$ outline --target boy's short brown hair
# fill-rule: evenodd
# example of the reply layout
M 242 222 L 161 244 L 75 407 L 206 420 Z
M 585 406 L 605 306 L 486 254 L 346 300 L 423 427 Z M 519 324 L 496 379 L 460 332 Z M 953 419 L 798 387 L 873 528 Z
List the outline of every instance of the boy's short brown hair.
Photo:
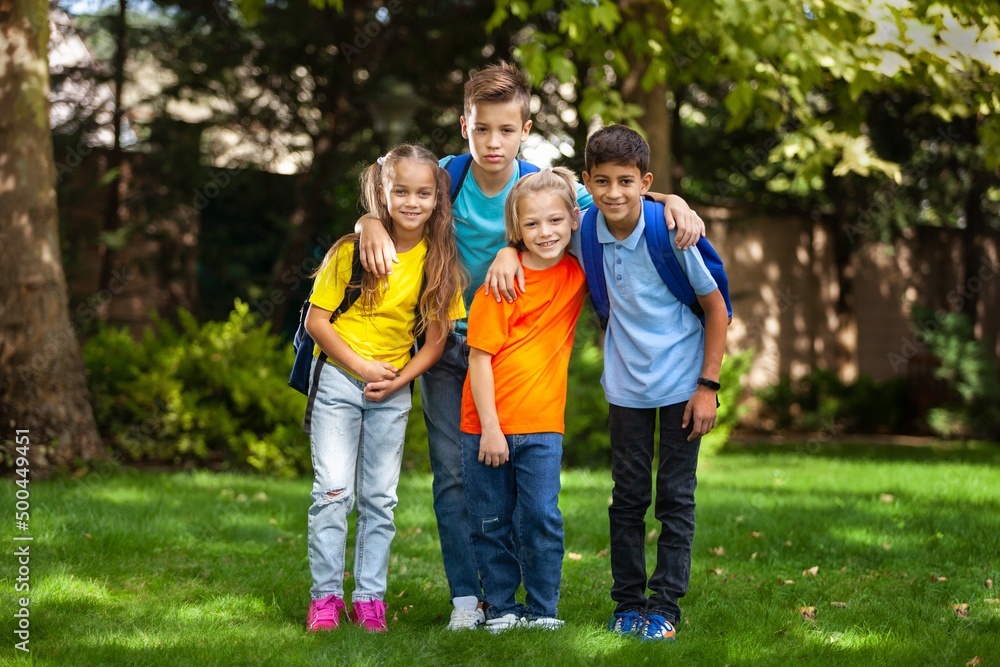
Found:
M 473 73 L 464 86 L 464 114 L 468 117 L 474 105 L 482 103 L 505 103 L 513 101 L 518 102 L 521 108 L 522 123 L 527 122 L 530 116 L 530 87 L 525 73 L 513 64 L 501 60 L 495 64 Z
M 595 165 L 607 163 L 626 166 L 634 166 L 638 168 L 641 174 L 646 174 L 649 168 L 650 152 L 649 146 L 645 139 L 636 131 L 623 125 L 616 124 L 603 127 L 595 132 L 588 138 L 585 148 L 585 171 L 589 174 Z

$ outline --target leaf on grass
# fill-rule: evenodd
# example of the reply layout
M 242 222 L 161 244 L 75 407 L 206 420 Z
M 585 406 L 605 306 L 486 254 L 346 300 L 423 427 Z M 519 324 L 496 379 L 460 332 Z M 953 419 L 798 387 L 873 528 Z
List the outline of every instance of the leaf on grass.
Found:
M 959 604 L 954 604 L 953 608 L 957 616 L 961 618 L 967 618 L 969 614 L 969 605 L 966 603 L 961 603 Z
M 608 556 L 609 552 L 609 550 L 607 549 L 603 549 L 596 553 L 596 557 L 602 558 Z
M 848 603 L 840 601 L 833 601 L 829 604 L 834 607 L 840 608 L 844 608 L 848 607 Z
M 789 547 L 793 546 L 792 545 L 792 542 L 789 540 L 784 543 L 784 546 Z
M 569 552 L 567 555 L 568 560 L 578 561 L 582 560 L 582 555 L 578 553 L 573 552 Z
M 712 573 L 716 575 L 720 575 L 720 576 L 724 574 L 725 570 L 721 568 L 716 568 L 711 570 L 711 574 Z
M 779 583 L 786 585 L 791 585 L 795 583 L 795 581 L 790 579 L 784 579 L 778 578 Z
M 891 503 L 895 501 L 895 497 L 891 494 L 886 493 L 882 493 L 879 497 L 880 502 L 885 503 Z
M 985 586 L 987 590 L 991 590 L 993 587 L 993 580 L 989 578 L 985 580 Z
M 712 551 L 715 555 L 720 556 L 725 555 L 725 551 L 723 547 L 719 546 L 713 549 L 712 550 Z
M 807 569 L 802 572 L 803 576 L 809 575 L 810 576 L 816 576 L 818 573 L 819 567 L 818 565 Z
M 92 536 L 88 533 L 84 533 L 84 537 L 88 539 L 92 539 Z
M 762 537 L 763 533 L 756 531 L 751 531 L 750 536 L 753 538 L 758 538 Z
M 984 603 L 989 604 L 1000 604 L 1000 598 L 984 598 Z
M 975 656 L 966 662 L 966 667 L 977 667 L 982 664 L 982 660 L 979 656 Z
M 891 545 L 887 542 L 885 540 L 882 544 L 882 548 L 885 550 L 889 550 L 891 549 Z
M 753 560 L 757 558 L 758 554 L 757 552 L 753 552 L 750 557 L 751 560 Z
M 800 610 L 804 620 L 811 621 L 815 621 L 816 617 L 816 607 L 814 606 L 801 607 Z
M 657 536 L 657 530 L 655 529 L 651 529 L 646 536 L 647 542 L 651 542 L 655 540 Z
M 939 582 L 948 581 L 948 577 L 939 576 L 932 574 L 930 579 L 934 582 Z

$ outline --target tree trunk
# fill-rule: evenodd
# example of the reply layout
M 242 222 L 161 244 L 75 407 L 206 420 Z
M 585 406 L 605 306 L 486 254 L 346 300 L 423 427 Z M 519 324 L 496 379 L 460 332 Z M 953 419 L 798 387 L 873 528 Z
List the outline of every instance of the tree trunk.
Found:
M 47 63 L 48 5 L 44 0 L 17 0 L 0 7 L 0 134 L 0 362 L 0 440 L 7 445 L 15 440 L 15 431 L 28 431 L 32 472 L 38 475 L 55 466 L 70 465 L 104 456 L 106 452 L 99 437 L 91 408 L 79 343 L 69 317 L 66 282 L 61 263 L 55 190 L 55 171 L 48 117 L 49 80 Z

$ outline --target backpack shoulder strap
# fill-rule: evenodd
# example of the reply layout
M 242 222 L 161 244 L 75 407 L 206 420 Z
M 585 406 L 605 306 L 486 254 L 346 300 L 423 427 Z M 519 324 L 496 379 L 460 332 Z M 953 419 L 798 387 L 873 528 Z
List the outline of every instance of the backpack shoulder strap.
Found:
M 463 182 L 472 164 L 472 154 L 463 154 L 453 157 L 444 167 L 451 180 L 449 194 L 451 202 L 455 201 L 461 188 Z
M 597 216 L 598 210 L 596 206 L 591 206 L 586 211 L 581 222 L 581 241 L 580 256 L 586 275 L 592 303 L 601 324 L 602 329 L 606 329 L 610 310 L 608 293 L 603 261 L 603 250 L 597 235 Z
M 697 298 L 691 285 L 672 249 L 669 234 L 663 222 L 664 210 L 663 205 L 651 200 L 647 199 L 643 201 L 643 209 L 645 225 L 644 235 L 651 260 L 658 273 L 672 294 L 681 302 L 690 307 L 697 303 Z
M 337 309 L 333 312 L 330 320 L 331 323 L 348 310 L 359 297 L 361 293 L 361 282 L 364 272 L 360 256 L 360 244 L 355 242 L 352 258 L 352 269 L 350 278 L 348 283 L 345 287 L 344 297 Z
M 539 167 L 532 163 L 525 160 L 518 159 L 519 166 L 520 170 L 519 172 L 521 177 L 540 171 Z

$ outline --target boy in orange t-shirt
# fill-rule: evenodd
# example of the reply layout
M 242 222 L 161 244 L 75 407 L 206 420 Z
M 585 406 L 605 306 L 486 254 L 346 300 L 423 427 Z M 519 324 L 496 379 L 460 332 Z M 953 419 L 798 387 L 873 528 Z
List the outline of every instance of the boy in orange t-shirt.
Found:
M 573 173 L 558 167 L 524 177 L 515 185 L 507 199 L 505 214 L 508 239 L 520 249 L 527 288 L 515 302 L 497 301 L 479 291 L 468 315 L 469 371 L 463 390 L 461 429 L 463 473 L 468 508 L 473 526 L 473 544 L 488 608 L 486 629 L 495 634 L 514 627 L 560 628 L 564 622 L 556 618 L 563 556 L 563 523 L 558 503 L 568 368 L 576 323 L 587 291 L 585 276 L 577 260 L 565 253 L 579 220 Z M 516 602 L 515 593 L 522 583 L 526 592 L 525 603 Z M 518 517 L 515 547 L 514 515 Z

